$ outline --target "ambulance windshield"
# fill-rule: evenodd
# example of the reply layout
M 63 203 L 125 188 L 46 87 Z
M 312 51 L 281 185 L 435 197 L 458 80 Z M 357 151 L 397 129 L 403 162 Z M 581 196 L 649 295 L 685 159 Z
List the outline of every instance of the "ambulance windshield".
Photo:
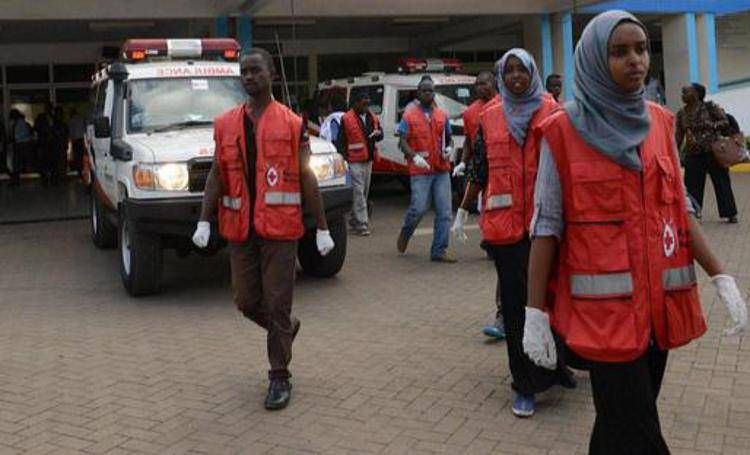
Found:
M 214 118 L 229 109 L 245 101 L 246 94 L 238 77 L 223 77 L 191 78 L 169 78 L 137 79 L 129 81 L 127 91 L 128 105 L 128 133 L 163 131 L 175 127 L 188 127 L 212 124 Z
M 435 85 L 435 101 L 442 109 L 446 111 L 451 119 L 455 119 L 460 118 L 463 112 L 472 100 L 472 85 L 466 84 L 455 84 L 451 85 Z

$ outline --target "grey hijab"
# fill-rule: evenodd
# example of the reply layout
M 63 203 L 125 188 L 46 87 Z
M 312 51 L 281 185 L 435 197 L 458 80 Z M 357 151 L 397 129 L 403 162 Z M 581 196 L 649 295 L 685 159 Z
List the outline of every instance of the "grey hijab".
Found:
M 576 47 L 575 54 L 574 100 L 566 103 L 564 107 L 575 128 L 585 141 L 612 160 L 629 169 L 641 170 L 642 166 L 637 147 L 642 143 L 649 131 L 650 120 L 643 89 L 635 93 L 623 93 L 612 79 L 608 65 L 608 42 L 613 31 L 621 22 L 633 22 L 646 30 L 642 23 L 631 14 L 620 10 L 612 10 L 598 15 L 588 23 Z
M 504 114 L 511 134 L 519 145 L 523 146 L 525 141 L 529 122 L 540 105 L 544 91 L 534 58 L 526 50 L 519 48 L 515 48 L 506 52 L 500 60 L 496 63 L 495 67 L 498 89 L 501 95 Z M 515 95 L 505 86 L 503 75 L 507 61 L 512 55 L 520 60 L 531 76 L 531 82 L 525 93 L 519 97 Z

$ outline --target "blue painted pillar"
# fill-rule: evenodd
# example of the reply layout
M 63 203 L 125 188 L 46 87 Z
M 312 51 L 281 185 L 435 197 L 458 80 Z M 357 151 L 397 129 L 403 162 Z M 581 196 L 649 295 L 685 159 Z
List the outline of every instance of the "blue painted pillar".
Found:
M 549 14 L 541 14 L 541 27 L 542 49 L 542 68 L 543 78 L 545 81 L 547 77 L 554 72 L 553 61 L 553 55 L 552 34 L 551 23 Z
M 692 82 L 700 83 L 700 74 L 698 48 L 697 37 L 696 18 L 694 13 L 685 13 L 684 15 L 686 35 L 686 39 L 688 51 L 689 82 L 694 83 Z
M 707 60 L 708 82 L 708 89 L 709 93 L 716 93 L 719 89 L 719 74 L 718 67 L 717 46 L 715 20 L 715 15 L 712 13 L 706 13 L 704 16 L 704 20 L 706 47 L 707 52 L 706 56 Z
M 573 34 L 572 13 L 568 11 L 563 13 L 561 19 L 563 46 L 563 56 L 564 80 L 563 87 L 565 100 L 573 100 L 573 95 L 574 69 L 573 62 L 574 55 L 573 46 Z
M 245 52 L 251 48 L 253 40 L 252 37 L 252 20 L 251 16 L 246 15 L 242 15 L 237 18 L 238 23 L 237 28 L 238 29 L 237 38 L 241 48 L 242 52 Z
M 226 16 L 221 16 L 216 18 L 216 37 L 229 37 L 229 18 Z

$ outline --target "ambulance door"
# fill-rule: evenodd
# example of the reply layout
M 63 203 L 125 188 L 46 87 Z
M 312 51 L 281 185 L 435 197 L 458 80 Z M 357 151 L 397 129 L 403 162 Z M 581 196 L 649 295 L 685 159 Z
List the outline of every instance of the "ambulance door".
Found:
M 92 164 L 96 180 L 111 203 L 116 203 L 113 190 L 115 188 L 114 165 L 110 151 L 112 126 L 111 117 L 113 101 L 113 82 L 109 80 L 104 80 L 96 88 L 95 101 L 91 119 L 87 127 L 87 134 L 90 139 L 90 149 L 93 160 Z M 101 128 L 97 135 L 96 124 L 102 125 L 109 122 L 109 134 L 104 134 Z M 106 117 L 110 122 L 103 121 Z

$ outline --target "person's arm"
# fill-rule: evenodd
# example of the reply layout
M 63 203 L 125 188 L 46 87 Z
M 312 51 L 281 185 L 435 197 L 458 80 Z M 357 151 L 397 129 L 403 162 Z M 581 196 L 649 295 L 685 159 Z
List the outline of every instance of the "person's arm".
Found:
M 475 142 L 475 150 L 472 155 L 471 162 L 467 176 L 467 185 L 463 199 L 461 203 L 461 208 L 468 211 L 482 190 L 486 186 L 488 175 L 488 164 L 486 156 L 486 149 L 481 129 L 478 130 Z
M 703 234 L 699 224 L 694 217 L 690 216 L 689 220 L 690 242 L 692 251 L 695 259 L 698 263 L 710 277 L 725 273 L 724 268 L 719 259 L 712 252 Z
M 556 255 L 558 246 L 557 238 L 553 236 L 533 237 L 531 244 L 529 260 L 528 285 L 527 305 L 533 308 L 544 309 L 547 289 L 554 259 Z
M 713 122 L 712 127 L 714 130 L 719 132 L 723 131 L 729 127 L 729 122 L 722 108 L 712 102 L 708 102 L 707 106 L 709 110 L 710 116 Z
M 206 181 L 202 203 L 200 221 L 209 221 L 214 218 L 217 211 L 218 202 L 223 192 L 223 186 L 219 174 L 219 165 L 215 156 Z
M 412 150 L 407 141 L 408 130 L 408 126 L 405 119 L 402 118 L 397 127 L 397 133 L 399 137 L 399 147 L 402 152 L 408 161 L 409 160 L 413 159 L 415 152 Z
M 677 145 L 678 150 L 681 148 L 685 137 L 685 130 L 684 125 L 682 120 L 683 116 L 681 114 L 682 110 L 676 115 L 675 130 L 675 141 Z
M 379 142 L 383 140 L 384 134 L 379 122 L 374 114 L 370 111 L 371 127 L 373 129 L 371 139 L 375 142 Z
M 336 140 L 336 146 L 339 153 L 346 158 L 348 153 L 348 147 L 346 135 L 342 124 L 337 133 Z
M 305 134 L 305 139 L 301 141 L 299 146 L 301 187 L 307 211 L 312 214 L 317 216 L 317 229 L 328 231 L 328 226 L 316 176 L 309 165 L 310 154 L 311 154 L 309 142 Z

